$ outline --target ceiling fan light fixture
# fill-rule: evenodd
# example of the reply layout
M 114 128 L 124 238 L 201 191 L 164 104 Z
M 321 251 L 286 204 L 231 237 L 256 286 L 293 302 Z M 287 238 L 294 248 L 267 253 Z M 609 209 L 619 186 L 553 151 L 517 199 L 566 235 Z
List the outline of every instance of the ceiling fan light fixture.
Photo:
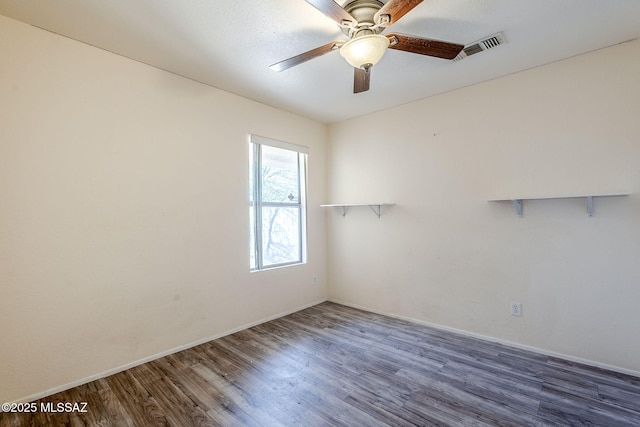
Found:
M 383 56 L 390 43 L 389 39 L 385 36 L 378 34 L 370 34 L 354 38 L 346 42 L 340 49 L 341 56 L 351 65 L 356 68 L 369 68 L 378 63 Z

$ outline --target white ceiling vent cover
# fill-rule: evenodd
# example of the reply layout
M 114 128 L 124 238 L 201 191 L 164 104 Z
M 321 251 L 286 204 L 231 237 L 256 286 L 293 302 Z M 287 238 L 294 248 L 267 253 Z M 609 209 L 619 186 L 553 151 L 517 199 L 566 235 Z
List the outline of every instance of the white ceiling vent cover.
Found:
M 506 39 L 503 33 L 500 32 L 483 39 L 470 44 L 466 46 L 453 60 L 458 61 L 466 57 L 491 49 L 500 45 L 506 44 Z

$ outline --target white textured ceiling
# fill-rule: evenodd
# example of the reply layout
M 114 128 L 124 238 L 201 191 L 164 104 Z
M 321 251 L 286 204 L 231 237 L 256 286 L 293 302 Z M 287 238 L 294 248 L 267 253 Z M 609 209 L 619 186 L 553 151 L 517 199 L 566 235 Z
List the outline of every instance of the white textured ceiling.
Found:
M 387 31 L 468 44 L 501 31 L 508 40 L 507 44 L 455 62 L 390 49 L 372 71 L 371 90 L 353 95 L 353 70 L 336 51 L 282 72 L 274 72 L 267 67 L 271 64 L 335 40 L 347 40 L 337 25 L 304 0 L 0 0 L 0 14 L 119 54 L 248 98 L 324 122 L 334 122 L 380 110 L 640 37 L 640 0 L 425 0 Z

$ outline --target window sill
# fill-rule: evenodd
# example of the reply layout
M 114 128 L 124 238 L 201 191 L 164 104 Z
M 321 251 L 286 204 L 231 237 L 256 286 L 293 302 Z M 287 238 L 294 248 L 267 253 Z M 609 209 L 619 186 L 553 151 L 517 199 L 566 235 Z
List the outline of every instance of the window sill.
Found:
M 281 269 L 286 268 L 298 266 L 307 264 L 305 263 L 307 262 L 298 262 L 294 263 L 286 264 L 282 264 L 261 268 L 263 269 L 250 269 L 250 273 L 254 273 L 273 270 Z

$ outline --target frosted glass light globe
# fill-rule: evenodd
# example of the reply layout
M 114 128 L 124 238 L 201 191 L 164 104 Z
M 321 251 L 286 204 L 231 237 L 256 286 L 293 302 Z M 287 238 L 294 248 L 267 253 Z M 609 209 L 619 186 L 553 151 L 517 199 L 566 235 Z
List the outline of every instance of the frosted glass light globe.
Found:
M 375 34 L 371 34 L 354 38 L 345 43 L 340 49 L 341 56 L 351 65 L 356 68 L 368 68 L 378 63 L 383 56 L 390 43 L 389 39 L 383 35 Z

